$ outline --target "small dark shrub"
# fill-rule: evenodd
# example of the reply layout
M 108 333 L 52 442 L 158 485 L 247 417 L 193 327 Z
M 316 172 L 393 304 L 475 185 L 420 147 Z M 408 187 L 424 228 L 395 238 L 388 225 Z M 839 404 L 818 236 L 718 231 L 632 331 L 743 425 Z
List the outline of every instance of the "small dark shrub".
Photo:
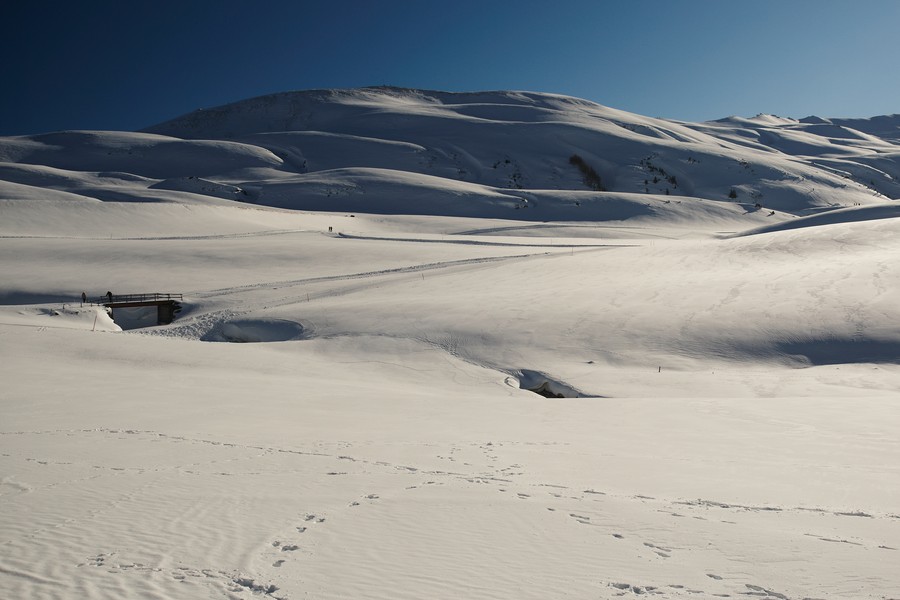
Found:
M 592 167 L 585 162 L 583 158 L 576 154 L 573 154 L 569 159 L 569 163 L 577 167 L 581 173 L 586 186 L 595 191 L 606 191 L 603 185 L 600 177 Z

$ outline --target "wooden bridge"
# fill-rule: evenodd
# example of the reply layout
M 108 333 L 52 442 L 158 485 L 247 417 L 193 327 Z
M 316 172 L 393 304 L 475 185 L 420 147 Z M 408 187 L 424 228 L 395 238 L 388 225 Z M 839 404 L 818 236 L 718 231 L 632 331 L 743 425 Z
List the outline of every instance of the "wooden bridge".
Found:
M 183 294 L 161 293 L 123 294 L 118 295 L 109 293 L 90 303 L 105 306 L 110 309 L 113 320 L 116 320 L 116 309 L 130 309 L 146 307 L 157 307 L 157 325 L 170 324 L 177 313 L 182 310 Z

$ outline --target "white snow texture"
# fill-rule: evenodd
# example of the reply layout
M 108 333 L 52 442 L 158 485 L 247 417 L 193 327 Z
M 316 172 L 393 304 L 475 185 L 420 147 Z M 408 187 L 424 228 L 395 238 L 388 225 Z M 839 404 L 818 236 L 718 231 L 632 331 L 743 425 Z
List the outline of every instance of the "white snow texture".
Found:
M 813 598 L 882 599 L 900 597 L 900 180 L 900 115 L 861 119 L 753 117 L 693 124 L 643 117 L 571 97 L 525 92 L 450 93 L 384 87 L 281 93 L 196 112 L 138 132 L 69 131 L 0 139 L 0 597 L 37 599 L 462 598 Z M 108 290 L 115 296 L 154 292 L 184 294 L 172 324 L 158 325 L 155 307 L 106 307 Z

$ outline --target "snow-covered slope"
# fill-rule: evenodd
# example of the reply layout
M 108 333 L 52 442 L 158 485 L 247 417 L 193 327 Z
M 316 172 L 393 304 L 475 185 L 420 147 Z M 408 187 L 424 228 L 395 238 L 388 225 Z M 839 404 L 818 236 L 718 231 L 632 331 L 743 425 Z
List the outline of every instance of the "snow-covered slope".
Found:
M 458 598 L 828 598 L 880 600 L 897 596 L 900 538 L 900 443 L 900 207 L 896 198 L 897 146 L 893 116 L 861 122 L 764 116 L 696 124 L 646 118 L 564 96 L 513 92 L 460 94 L 376 88 L 279 94 L 188 115 L 141 133 L 69 132 L 0 139 L 0 577 L 0 597 L 45 599 Z M 182 293 L 182 309 L 170 325 L 149 326 L 95 300 L 107 293 Z
M 520 189 L 587 189 L 582 173 L 569 160 L 576 154 L 599 175 L 599 184 L 608 191 L 655 194 L 671 193 L 714 200 L 732 200 L 792 212 L 817 208 L 878 202 L 877 191 L 890 197 L 899 196 L 896 140 L 854 131 L 843 125 L 805 124 L 778 118 L 730 119 L 708 124 L 688 124 L 644 117 L 570 97 L 518 92 L 448 93 L 390 88 L 281 93 L 193 113 L 147 130 L 188 139 L 235 139 L 269 148 L 300 172 L 328 170 L 344 167 L 391 168 L 503 188 Z M 884 125 L 873 130 L 889 132 L 891 127 Z
M 604 221 L 596 211 L 572 211 L 567 203 L 557 211 L 551 194 L 541 215 L 526 215 L 516 210 L 542 204 L 521 190 L 539 194 L 542 190 L 609 192 L 646 195 L 649 200 L 668 195 L 731 203 L 788 216 L 828 209 L 877 203 L 900 196 L 900 149 L 896 116 L 866 120 L 786 119 L 767 116 L 694 124 L 639 116 L 572 97 L 524 92 L 449 93 L 384 87 L 347 90 L 324 90 L 276 94 L 195 112 L 146 129 L 146 133 L 102 132 L 67 132 L 0 139 L 0 180 L 68 192 L 104 200 L 159 200 L 156 190 L 164 189 L 244 202 L 312 210 L 461 215 L 533 220 Z M 456 205 L 428 189 L 467 190 Z M 379 169 L 377 178 L 360 177 L 360 169 Z M 130 185 L 112 184 L 110 177 L 130 177 Z M 500 195 L 508 198 L 501 209 L 495 201 Z M 366 194 L 365 203 L 350 196 Z

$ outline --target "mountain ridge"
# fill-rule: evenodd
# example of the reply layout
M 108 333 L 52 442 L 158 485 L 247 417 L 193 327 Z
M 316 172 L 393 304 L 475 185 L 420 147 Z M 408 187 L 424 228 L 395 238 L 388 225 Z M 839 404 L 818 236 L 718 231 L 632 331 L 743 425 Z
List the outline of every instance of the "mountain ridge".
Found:
M 491 217 L 533 220 L 604 220 L 595 210 L 572 210 L 590 204 L 592 200 L 560 202 L 558 191 L 589 192 L 597 202 L 607 194 L 644 194 L 650 203 L 675 198 L 738 204 L 748 213 L 764 210 L 771 215 L 800 216 L 828 210 L 882 203 L 900 197 L 900 114 L 865 119 L 786 118 L 763 114 L 695 123 L 642 116 L 570 96 L 524 91 L 450 92 L 379 86 L 366 88 L 310 90 L 274 93 L 197 111 L 133 132 L 67 132 L 0 138 L 0 162 L 11 184 L 40 186 L 107 199 L 124 195 L 88 192 L 84 172 L 119 172 L 150 179 L 145 188 L 137 182 L 124 194 L 139 202 L 147 190 L 166 189 L 175 202 L 179 192 L 202 197 L 204 189 L 217 189 L 209 198 L 221 199 L 223 189 L 241 189 L 233 201 L 266 206 L 274 197 L 279 208 L 342 212 L 435 214 L 440 180 L 451 193 L 461 183 L 482 186 L 481 202 Z M 63 172 L 43 178 L 34 169 L 25 176 L 16 164 L 72 171 L 70 186 Z M 477 217 L 486 214 L 475 200 L 463 208 L 442 204 L 452 214 Z M 517 198 L 499 215 L 491 198 L 499 194 Z M 378 177 L 358 177 L 358 169 L 380 169 Z M 192 177 L 211 182 L 207 186 L 181 185 Z M 369 192 L 362 207 L 351 195 Z M 533 207 L 542 207 L 541 215 L 522 216 Z M 95 188 L 104 188 L 109 182 L 98 180 Z

